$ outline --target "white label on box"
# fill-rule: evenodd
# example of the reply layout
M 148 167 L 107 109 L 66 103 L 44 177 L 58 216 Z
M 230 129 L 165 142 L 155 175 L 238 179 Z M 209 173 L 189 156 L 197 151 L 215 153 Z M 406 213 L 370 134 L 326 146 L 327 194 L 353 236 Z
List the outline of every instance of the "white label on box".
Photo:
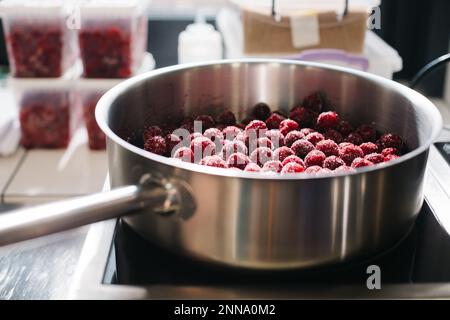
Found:
M 304 13 L 294 15 L 290 17 L 291 31 L 292 39 L 292 43 L 294 47 L 299 48 L 316 45 L 320 44 L 320 33 L 318 15 L 312 12 L 302 12 Z

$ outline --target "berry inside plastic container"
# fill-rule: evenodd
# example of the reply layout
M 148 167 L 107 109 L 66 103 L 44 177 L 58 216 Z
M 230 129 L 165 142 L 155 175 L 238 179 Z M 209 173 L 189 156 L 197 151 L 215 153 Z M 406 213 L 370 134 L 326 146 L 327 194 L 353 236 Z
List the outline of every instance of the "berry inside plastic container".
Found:
M 86 1 L 82 3 L 80 8 L 81 26 L 78 32 L 78 39 L 81 57 L 84 69 L 83 76 L 87 78 L 126 78 L 132 76 L 137 70 L 141 64 L 146 49 L 147 41 L 147 23 L 146 10 L 148 5 L 148 1 L 140 1 L 136 0 L 132 1 L 117 0 L 113 2 L 109 1 Z
M 2 18 L 9 61 L 10 61 L 11 73 L 14 77 L 60 77 L 68 70 L 77 58 L 76 35 L 75 31 L 66 27 L 65 9 L 63 1 L 55 0 L 40 1 L 34 0 L 29 1 L 21 0 L 5 0 L 0 3 L 0 14 Z

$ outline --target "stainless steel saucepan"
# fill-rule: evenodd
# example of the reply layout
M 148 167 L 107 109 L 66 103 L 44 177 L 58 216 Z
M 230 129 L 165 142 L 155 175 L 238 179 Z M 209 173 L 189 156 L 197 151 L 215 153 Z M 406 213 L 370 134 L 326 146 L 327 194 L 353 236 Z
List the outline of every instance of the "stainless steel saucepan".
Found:
M 229 266 L 258 269 L 278 269 L 301 268 L 341 262 L 377 253 L 392 246 L 402 238 L 412 226 L 423 201 L 423 184 L 429 146 L 440 132 L 442 121 L 439 113 L 430 101 L 418 93 L 392 81 L 361 72 L 318 64 L 281 60 L 234 60 L 163 68 L 125 81 L 107 92 L 99 101 L 96 111 L 97 121 L 107 137 L 111 191 L 85 197 L 18 211 L 0 216 L 0 245 L 6 244 L 118 216 L 143 237 L 173 251 L 208 262 Z M 335 104 L 334 109 L 356 123 L 375 121 L 378 129 L 397 133 L 404 137 L 412 151 L 398 159 L 373 167 L 359 169 L 356 173 L 319 176 L 300 175 L 290 176 L 263 176 L 253 173 L 199 166 L 152 154 L 129 143 L 127 139 L 147 125 L 158 124 L 190 114 L 216 114 L 228 108 L 240 117 L 246 116 L 253 105 L 262 101 L 274 108 L 287 110 L 303 97 L 316 90 L 324 91 Z

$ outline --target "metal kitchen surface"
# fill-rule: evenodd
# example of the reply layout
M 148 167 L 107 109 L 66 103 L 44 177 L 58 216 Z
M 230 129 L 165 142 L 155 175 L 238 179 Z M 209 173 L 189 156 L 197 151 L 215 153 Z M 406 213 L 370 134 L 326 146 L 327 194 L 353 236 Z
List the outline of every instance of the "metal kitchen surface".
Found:
M 394 248 L 379 256 L 363 262 L 354 262 L 338 268 L 323 268 L 304 271 L 275 272 L 263 272 L 223 269 L 209 266 L 178 256 L 147 242 L 120 221 L 112 220 L 92 225 L 86 239 L 69 297 L 79 299 L 177 299 L 181 298 L 196 299 L 265 298 L 450 298 L 450 217 L 448 210 L 450 202 L 447 176 L 450 170 L 440 151 L 446 144 L 440 143 L 430 150 L 430 163 L 426 185 L 426 201 L 412 232 Z M 381 290 L 367 290 L 366 280 L 369 276 L 366 271 L 369 265 L 378 265 L 381 270 Z

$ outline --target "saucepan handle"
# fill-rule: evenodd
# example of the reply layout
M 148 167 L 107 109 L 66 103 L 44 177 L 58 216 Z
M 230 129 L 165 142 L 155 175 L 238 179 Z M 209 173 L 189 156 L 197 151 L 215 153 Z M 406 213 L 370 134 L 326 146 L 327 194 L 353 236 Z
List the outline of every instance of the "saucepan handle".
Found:
M 161 215 L 179 211 L 181 205 L 176 188 L 169 184 L 164 185 L 149 183 L 144 184 L 124 186 L 113 190 L 82 197 L 16 210 L 0 215 L 0 246 L 70 229 L 96 222 L 121 216 L 143 208 L 149 208 Z

